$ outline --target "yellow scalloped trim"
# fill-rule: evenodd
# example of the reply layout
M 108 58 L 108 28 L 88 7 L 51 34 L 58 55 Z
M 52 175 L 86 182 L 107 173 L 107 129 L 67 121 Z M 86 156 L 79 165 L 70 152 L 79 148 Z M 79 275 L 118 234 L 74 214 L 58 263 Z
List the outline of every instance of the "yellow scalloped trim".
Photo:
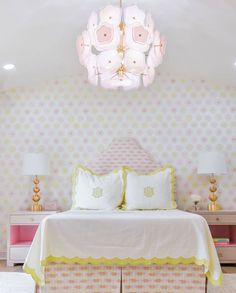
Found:
M 155 257 L 150 259 L 140 258 L 136 259 L 128 258 L 123 259 L 117 258 L 108 259 L 103 257 L 99 258 L 91 258 L 93 257 L 85 258 L 78 258 L 80 257 L 68 258 L 63 256 L 59 257 L 49 256 L 42 261 L 41 262 L 41 266 L 45 266 L 49 263 L 66 263 L 70 264 L 72 263 L 87 264 L 102 265 L 100 264 L 107 265 L 152 265 L 175 264 L 189 264 L 193 263 L 197 265 L 203 265 L 207 267 L 208 267 L 209 262 L 205 259 L 199 260 L 195 257 L 185 258 L 184 257 L 172 258 L 168 257 L 164 258 L 157 258 Z
M 41 277 L 38 277 L 34 269 L 31 268 L 26 265 L 24 265 L 23 270 L 25 273 L 30 274 L 33 279 L 36 283 L 36 284 L 41 285 L 42 283 L 41 279 L 39 278 Z
M 170 165 L 165 165 L 167 166 L 162 166 L 164 167 L 154 169 L 152 172 L 148 173 L 140 173 L 135 171 L 135 170 L 128 166 L 123 166 L 123 170 L 125 175 L 125 184 L 125 188 L 126 190 L 127 182 L 127 171 L 130 172 L 134 173 L 138 175 L 143 176 L 147 175 L 147 176 L 151 175 L 155 175 L 160 172 L 162 172 L 168 169 L 170 169 L 171 180 L 170 185 L 171 183 L 171 195 L 172 207 L 173 209 L 177 208 L 177 205 L 175 199 L 175 177 L 174 172 L 175 174 L 175 169 Z M 125 208 L 125 198 L 122 205 L 123 208 Z
M 120 171 L 122 171 L 122 184 L 123 188 L 121 196 L 121 200 L 118 206 L 121 206 L 122 203 L 125 195 L 125 178 L 123 173 L 123 168 L 118 168 L 108 173 L 104 174 L 102 174 L 96 173 L 87 167 L 86 167 L 82 165 L 78 164 L 75 168 L 72 175 L 72 208 L 75 208 L 75 199 L 77 191 L 78 177 L 79 172 L 82 168 L 82 170 L 88 172 L 92 175 L 101 177 L 103 176 L 107 176 L 111 174 L 116 174 Z
M 223 273 L 221 272 L 220 276 L 217 280 L 213 279 L 209 271 L 205 274 L 208 279 L 211 283 L 212 284 L 215 286 L 220 286 L 222 284 L 223 280 L 224 276 L 223 278 Z
M 190 264 L 203 265 L 207 271 L 205 274 L 208 279 L 213 285 L 218 286 L 222 284 L 223 278 L 222 272 L 220 276 L 216 281 L 212 276 L 209 270 L 209 261 L 205 259 L 198 259 L 195 257 L 186 258 L 182 257 L 174 258 L 166 257 L 168 258 L 153 258 L 149 259 L 141 258 L 136 259 L 128 258 L 123 259 L 117 258 L 108 259 L 103 257 L 95 259 L 90 257 L 88 258 L 78 258 L 80 257 L 68 258 L 63 256 L 59 257 L 52 256 L 48 256 L 41 262 L 41 266 L 45 266 L 49 263 L 62 263 L 71 264 L 76 263 L 80 264 L 107 265 L 117 265 L 121 266 L 130 265 L 153 265 L 176 264 Z M 32 277 L 38 285 L 41 285 L 42 281 L 37 275 L 34 269 L 25 266 L 24 271 L 32 276 Z

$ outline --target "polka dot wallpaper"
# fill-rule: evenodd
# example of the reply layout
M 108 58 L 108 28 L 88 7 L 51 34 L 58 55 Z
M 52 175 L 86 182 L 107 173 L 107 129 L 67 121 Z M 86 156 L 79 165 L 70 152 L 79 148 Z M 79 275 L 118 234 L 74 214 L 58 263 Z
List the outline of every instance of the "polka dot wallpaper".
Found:
M 193 193 L 199 193 L 203 198 L 201 206 L 206 208 L 208 191 L 208 177 L 196 174 L 197 157 L 200 152 L 207 150 L 222 150 L 226 155 L 229 168 L 229 174 L 219 177 L 219 201 L 225 209 L 236 209 L 236 89 L 231 87 L 222 87 L 205 82 L 180 79 L 174 79 L 168 75 L 159 75 L 153 85 L 147 89 L 127 92 L 121 91 L 108 91 L 88 85 L 84 80 L 84 75 L 70 77 L 32 88 L 13 89 L 0 93 L 0 251 L 6 251 L 6 226 L 8 213 L 12 211 L 29 209 L 31 205 L 32 185 L 31 178 L 21 175 L 21 165 L 22 155 L 27 152 L 44 152 L 49 154 L 52 166 L 52 174 L 48 177 L 41 177 L 41 192 L 43 200 L 57 200 L 58 206 L 65 211 L 71 204 L 71 176 L 74 166 L 78 163 L 87 164 L 109 145 L 112 139 L 119 137 L 134 137 L 146 151 L 158 162 L 162 164 L 172 164 L 176 169 L 177 178 L 176 183 L 176 194 L 179 207 L 185 209 L 192 205 L 189 195 Z

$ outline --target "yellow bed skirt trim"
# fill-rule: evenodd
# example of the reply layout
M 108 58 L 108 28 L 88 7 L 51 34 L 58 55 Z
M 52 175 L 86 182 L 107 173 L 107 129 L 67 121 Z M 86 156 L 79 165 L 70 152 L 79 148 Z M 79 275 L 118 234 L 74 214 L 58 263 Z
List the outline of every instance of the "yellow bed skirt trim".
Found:
M 68 258 L 63 256 L 59 257 L 52 256 L 48 256 L 41 262 L 41 266 L 45 267 L 47 264 L 51 263 L 80 264 L 109 265 L 118 265 L 122 266 L 127 265 L 153 265 L 176 264 L 189 264 L 204 265 L 207 271 L 205 274 L 208 279 L 213 285 L 218 286 L 222 284 L 223 278 L 222 272 L 220 276 L 216 281 L 212 276 L 209 270 L 208 271 L 209 266 L 209 262 L 204 259 L 197 259 L 196 257 L 186 258 L 182 257 L 174 258 L 166 257 L 168 258 L 153 258 L 149 259 L 141 258 L 136 259 L 128 258 L 123 259 L 117 258 L 108 259 L 103 257 L 95 259 L 90 257 L 88 258 L 78 258 L 80 257 Z M 38 285 L 41 285 L 41 280 L 37 275 L 34 269 L 31 268 L 26 265 L 24 268 L 24 272 L 30 274 L 34 280 Z
M 26 265 L 23 269 L 25 273 L 30 274 L 33 279 L 36 283 L 36 284 L 41 285 L 42 281 L 41 283 L 41 280 L 37 275 L 34 269 L 31 268 Z

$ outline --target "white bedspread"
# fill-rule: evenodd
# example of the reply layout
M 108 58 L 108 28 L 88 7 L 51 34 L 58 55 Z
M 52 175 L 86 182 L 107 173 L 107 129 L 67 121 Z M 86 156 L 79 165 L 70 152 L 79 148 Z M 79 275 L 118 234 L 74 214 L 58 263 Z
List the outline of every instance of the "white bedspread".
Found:
M 207 276 L 213 284 L 220 284 L 222 277 L 222 273 L 215 247 L 213 243 L 209 229 L 205 219 L 198 215 L 185 212 L 179 210 L 159 211 L 91 211 L 74 210 L 66 212 L 52 215 L 44 219 L 39 228 L 36 234 L 24 266 L 24 270 L 32 275 L 32 276 L 38 284 L 44 284 L 44 266 L 50 262 L 68 262 L 100 264 L 116 264 L 120 265 L 133 264 L 138 264 L 191 263 L 205 266 L 205 272 Z

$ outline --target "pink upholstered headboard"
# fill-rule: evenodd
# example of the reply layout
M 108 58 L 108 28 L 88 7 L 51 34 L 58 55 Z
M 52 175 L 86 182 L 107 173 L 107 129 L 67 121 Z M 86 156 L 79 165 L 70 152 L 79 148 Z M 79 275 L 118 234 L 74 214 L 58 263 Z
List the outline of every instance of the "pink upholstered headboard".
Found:
M 98 173 L 106 173 L 111 171 L 119 167 L 124 166 L 128 166 L 139 172 L 146 173 L 151 171 L 160 166 L 139 144 L 135 139 L 131 138 L 115 138 L 111 143 L 106 150 L 105 150 L 94 160 L 87 165 L 95 172 Z

